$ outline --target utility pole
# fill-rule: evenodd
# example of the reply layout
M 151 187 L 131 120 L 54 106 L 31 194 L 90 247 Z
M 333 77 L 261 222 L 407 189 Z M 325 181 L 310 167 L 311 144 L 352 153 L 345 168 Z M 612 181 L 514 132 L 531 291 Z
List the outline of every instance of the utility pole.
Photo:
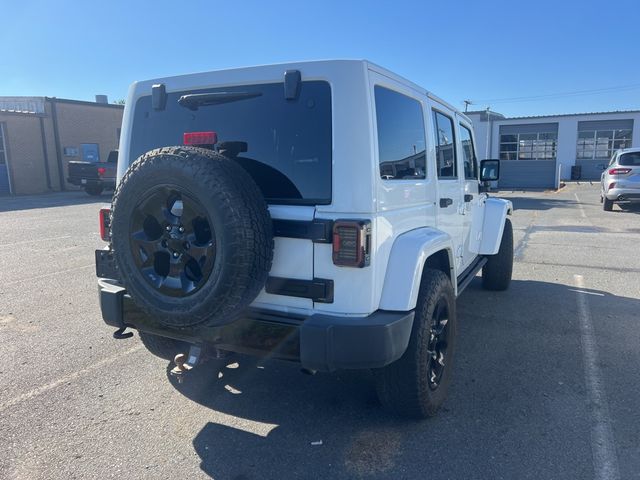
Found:
M 463 100 L 463 101 L 465 105 L 465 109 L 464 112 L 467 113 L 469 104 L 470 105 L 474 103 L 471 100 L 467 99 Z

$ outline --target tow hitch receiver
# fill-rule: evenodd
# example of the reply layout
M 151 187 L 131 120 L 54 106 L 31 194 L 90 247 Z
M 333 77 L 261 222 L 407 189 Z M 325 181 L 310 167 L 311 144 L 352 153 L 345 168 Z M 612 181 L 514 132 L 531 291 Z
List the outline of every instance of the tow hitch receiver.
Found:
M 171 371 L 170 374 L 178 379 L 178 383 L 182 383 L 184 380 L 184 376 L 196 366 L 204 361 L 203 348 L 196 345 L 191 345 L 188 354 L 181 353 L 175 356 L 174 361 L 176 365 Z

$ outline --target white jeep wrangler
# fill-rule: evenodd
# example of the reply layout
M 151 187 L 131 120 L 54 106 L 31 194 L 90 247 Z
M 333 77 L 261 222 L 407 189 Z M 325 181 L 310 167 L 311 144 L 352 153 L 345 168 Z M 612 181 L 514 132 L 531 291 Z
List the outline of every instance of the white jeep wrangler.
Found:
M 381 403 L 400 414 L 416 417 L 432 416 L 444 400 L 451 375 L 456 332 L 456 298 L 481 269 L 484 288 L 506 290 L 511 280 L 513 251 L 510 202 L 484 194 L 483 182 L 498 179 L 499 162 L 487 159 L 478 169 L 471 121 L 460 112 L 417 85 L 367 61 L 318 61 L 227 70 L 157 79 L 132 84 L 126 101 L 118 169 L 118 183 L 111 209 L 101 210 L 101 233 L 110 246 L 95 253 L 103 320 L 123 339 L 127 327 L 136 328 L 145 346 L 154 354 L 169 359 L 178 352 L 176 374 L 185 373 L 209 352 L 241 352 L 297 361 L 307 371 L 373 368 Z

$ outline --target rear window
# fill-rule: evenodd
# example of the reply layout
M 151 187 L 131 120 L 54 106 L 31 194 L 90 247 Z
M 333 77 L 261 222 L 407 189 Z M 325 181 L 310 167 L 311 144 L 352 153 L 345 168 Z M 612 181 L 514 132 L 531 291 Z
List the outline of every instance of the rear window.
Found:
M 632 153 L 627 153 L 620 155 L 618 162 L 619 165 L 628 166 L 640 166 L 640 152 L 630 152 Z
M 152 149 L 164 146 L 182 145 L 184 132 L 216 132 L 218 140 L 216 148 L 224 149 L 226 142 L 246 142 L 246 152 L 240 152 L 233 158 L 252 175 L 269 203 L 314 205 L 331 203 L 332 130 L 330 85 L 322 80 L 301 82 L 299 97 L 295 100 L 285 100 L 284 83 L 266 84 L 184 91 L 168 94 L 165 110 L 153 110 L 150 96 L 141 97 L 136 104 L 132 134 L 130 158 L 134 159 Z M 211 105 L 199 105 L 196 111 L 180 106 L 177 102 L 182 95 L 220 92 L 258 94 L 252 97 Z

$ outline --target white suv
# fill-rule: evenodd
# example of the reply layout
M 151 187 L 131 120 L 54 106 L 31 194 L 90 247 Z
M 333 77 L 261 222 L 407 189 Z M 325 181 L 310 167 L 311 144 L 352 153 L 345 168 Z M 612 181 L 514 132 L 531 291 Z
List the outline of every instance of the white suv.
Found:
M 601 200 L 604 211 L 612 211 L 614 203 L 636 203 L 640 202 L 640 148 L 629 148 L 619 150 L 614 153 L 609 163 L 605 168 L 601 177 Z
M 432 416 L 444 400 L 451 373 L 456 331 L 456 298 L 481 268 L 484 288 L 506 290 L 512 277 L 513 247 L 510 201 L 487 197 L 482 182 L 498 179 L 499 162 L 487 159 L 478 169 L 472 125 L 467 117 L 422 88 L 368 61 L 320 61 L 227 70 L 157 79 L 132 84 L 125 106 L 118 170 L 118 184 L 111 209 L 101 210 L 101 232 L 110 247 L 95 252 L 103 320 L 122 338 L 127 327 L 136 328 L 147 349 L 165 359 L 189 350 L 188 357 L 178 356 L 175 372 L 182 375 L 210 351 L 261 354 L 299 362 L 306 371 L 373 368 L 382 404 L 407 416 Z

